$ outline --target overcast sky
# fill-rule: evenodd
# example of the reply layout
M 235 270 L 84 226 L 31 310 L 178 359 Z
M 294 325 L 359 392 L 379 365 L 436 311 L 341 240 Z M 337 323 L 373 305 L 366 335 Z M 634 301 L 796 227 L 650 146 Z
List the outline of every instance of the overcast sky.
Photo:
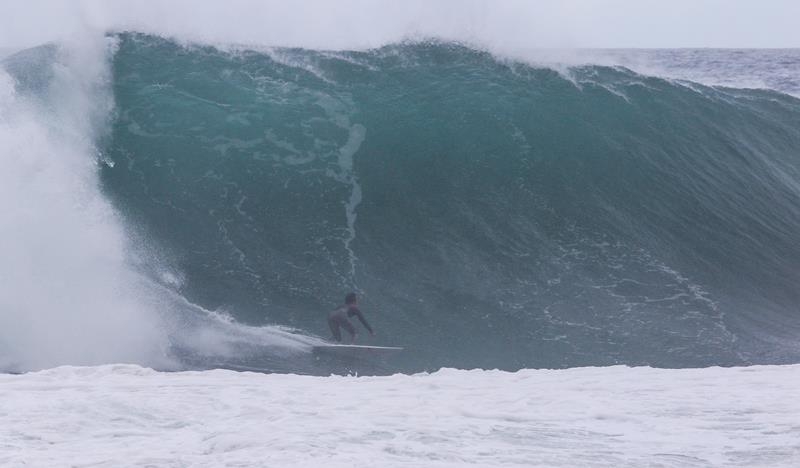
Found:
M 198 40 L 323 48 L 352 48 L 375 47 L 413 35 L 477 41 L 498 48 L 638 47 L 651 48 L 700 47 L 800 47 L 800 0 L 437 0 L 310 0 L 306 1 L 242 0 L 198 1 L 190 0 L 155 1 L 77 0 L 8 0 L 0 3 L 0 49 L 13 49 L 30 46 L 91 30 L 135 29 Z
M 593 0 L 569 1 L 564 2 L 575 7 L 574 23 L 570 25 L 571 33 L 578 46 L 624 47 L 800 47 L 800 0 Z

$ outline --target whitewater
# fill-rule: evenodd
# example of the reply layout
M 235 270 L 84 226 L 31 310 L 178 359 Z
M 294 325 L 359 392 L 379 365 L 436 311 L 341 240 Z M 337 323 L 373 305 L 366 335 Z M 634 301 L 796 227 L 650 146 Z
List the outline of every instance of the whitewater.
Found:
M 273 2 L 231 2 L 229 6 L 84 1 L 72 3 L 43 1 L 0 14 L 0 388 L 0 465 L 13 466 L 796 466 L 800 461 L 800 404 L 792 397 L 800 379 L 800 289 L 800 51 L 796 49 L 576 49 L 568 37 L 575 11 L 565 4 L 458 2 L 392 4 L 358 1 L 305 3 L 310 9 Z M 360 343 L 405 347 L 405 352 L 382 359 L 322 358 L 311 351 L 329 338 L 324 316 L 351 290 L 359 293 L 363 310 L 378 335 Z
M 557 370 L 526 370 L 515 372 L 443 369 L 435 373 L 384 377 L 314 377 L 291 375 L 242 373 L 220 370 L 200 372 L 160 373 L 136 366 L 110 365 L 89 368 L 63 367 L 21 376 L 0 376 L 3 393 L 0 461 L 5 466 L 288 466 L 530 466 L 795 466 L 800 460 L 800 404 L 790 396 L 797 386 L 799 366 L 769 366 L 672 370 L 616 367 Z

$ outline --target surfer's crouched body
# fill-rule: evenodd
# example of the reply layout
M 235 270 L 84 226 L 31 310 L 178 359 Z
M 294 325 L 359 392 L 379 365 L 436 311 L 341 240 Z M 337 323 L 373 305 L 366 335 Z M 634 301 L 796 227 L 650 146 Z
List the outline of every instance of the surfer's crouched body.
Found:
M 328 319 L 328 323 L 335 341 L 341 342 L 342 338 L 341 331 L 342 327 L 351 335 L 351 343 L 354 343 L 357 334 L 353 325 L 347 318 L 357 316 L 361 322 L 371 335 L 375 334 L 361 312 L 358 308 L 358 303 L 356 293 L 349 293 L 345 298 L 345 304 L 329 313 Z

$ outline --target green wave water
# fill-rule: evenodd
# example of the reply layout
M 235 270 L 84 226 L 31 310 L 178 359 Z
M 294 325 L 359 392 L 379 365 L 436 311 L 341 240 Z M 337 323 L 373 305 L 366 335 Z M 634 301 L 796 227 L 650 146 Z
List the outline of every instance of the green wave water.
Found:
M 331 52 L 288 49 L 230 50 L 184 45 L 152 36 L 122 33 L 112 64 L 116 112 L 111 133 L 104 143 L 103 187 L 124 215 L 180 270 L 180 280 L 164 280 L 153 265 L 150 273 L 196 304 L 225 311 L 237 322 L 250 325 L 281 324 L 327 338 L 326 314 L 352 289 L 362 294 L 362 309 L 378 333 L 374 344 L 407 346 L 401 369 L 558 367 L 617 364 L 679 367 L 798 361 L 800 249 L 800 100 L 775 91 L 721 88 L 640 75 L 624 68 L 585 66 L 561 71 L 504 60 L 454 43 L 403 43 L 365 52 Z

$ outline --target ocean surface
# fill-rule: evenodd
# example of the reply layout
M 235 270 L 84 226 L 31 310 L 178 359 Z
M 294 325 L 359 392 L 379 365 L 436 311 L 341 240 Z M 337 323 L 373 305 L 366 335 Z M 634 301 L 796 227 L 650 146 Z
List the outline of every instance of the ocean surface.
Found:
M 516 372 L 444 369 L 431 374 L 360 377 L 339 376 L 321 377 L 212 370 L 201 372 L 157 372 L 128 364 L 88 367 L 62 367 L 19 376 L 0 375 L 3 397 L 0 401 L 0 463 L 12 468 L 33 466 L 160 467 L 278 467 L 285 466 L 368 467 L 630 467 L 653 466 L 671 468 L 723 466 L 794 467 L 800 462 L 800 403 L 795 397 L 799 366 L 755 366 L 744 368 L 668 369 L 612 367 L 553 370 L 523 370 Z
M 327 375 L 331 372 L 410 373 L 447 367 L 513 370 L 623 364 L 673 368 L 800 363 L 800 80 L 800 50 L 614 50 L 573 52 L 561 62 L 558 50 L 525 58 L 498 55 L 465 44 L 442 41 L 407 41 L 358 52 L 193 43 L 130 32 L 109 34 L 89 46 L 47 44 L 8 55 L 0 63 L 0 141 L 4 170 L 0 180 L 5 231 L 2 240 L 4 296 L 0 346 L 4 371 L 26 371 L 68 364 L 136 363 L 166 370 L 226 368 Z M 329 339 L 326 316 L 350 290 L 360 294 L 362 310 L 378 334 L 360 333 L 359 343 L 404 346 L 407 350 L 386 363 L 321 363 L 310 354 L 311 345 Z
M 656 50 L 520 50 L 512 45 L 538 42 L 529 22 L 540 5 L 437 4 L 437 8 L 318 2 L 312 10 L 267 2 L 226 4 L 226 12 L 178 1 L 155 4 L 39 3 L 18 7 L 14 43 L 0 43 L 0 462 L 4 466 L 566 466 L 797 466 L 800 367 L 800 50 L 671 49 Z M 360 333 L 358 343 L 406 347 L 396 355 L 343 357 L 315 354 L 312 348 L 330 339 L 325 317 L 353 290 L 377 336 Z

